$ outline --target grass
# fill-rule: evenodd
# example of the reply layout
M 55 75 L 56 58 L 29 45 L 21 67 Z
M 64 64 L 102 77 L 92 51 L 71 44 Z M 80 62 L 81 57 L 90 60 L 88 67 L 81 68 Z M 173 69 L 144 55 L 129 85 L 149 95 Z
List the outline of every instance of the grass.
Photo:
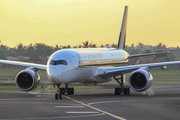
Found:
M 152 75 L 171 75 L 180 74 L 180 70 L 150 70 L 150 73 L 152 73 Z
M 25 69 L 9 69 L 5 68 L 7 69 L 3 68 L 0 68 L 0 74 L 17 74 L 21 71 Z M 39 70 L 38 73 L 41 74 L 46 74 L 46 71 Z
M 180 82 L 180 78 L 154 78 L 153 82 Z
M 18 87 L 16 86 L 0 86 L 0 90 L 18 90 Z
M 180 78 L 155 78 L 154 77 L 153 82 L 180 82 Z M 117 81 L 113 79 L 112 82 L 116 82 Z M 127 83 L 129 79 L 126 79 L 126 81 Z
M 1 81 L 14 81 L 16 80 L 9 79 L 7 80 L 0 80 Z
M 19 73 L 22 69 L 2 69 L 1 67 L 0 72 L 0 74 L 15 74 Z
M 99 89 L 103 87 L 95 86 L 73 86 L 74 89 Z M 16 86 L 0 86 L 0 90 L 18 90 L 20 89 Z M 51 85 L 47 86 L 47 88 L 41 88 L 41 86 L 39 86 L 35 89 L 38 90 L 48 89 L 53 90 L 57 90 L 57 88 L 55 88 Z M 71 87 L 70 85 L 69 87 Z

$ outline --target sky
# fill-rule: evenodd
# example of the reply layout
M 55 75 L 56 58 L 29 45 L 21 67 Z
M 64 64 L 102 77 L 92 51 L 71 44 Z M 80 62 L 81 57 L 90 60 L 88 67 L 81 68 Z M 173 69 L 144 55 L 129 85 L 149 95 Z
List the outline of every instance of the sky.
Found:
M 146 45 L 156 45 L 160 43 L 166 44 L 167 47 L 175 47 L 180 46 L 180 0 L 0 0 L 0 35 L 1 43 L 10 47 L 13 47 L 20 43 L 27 45 L 31 43 L 44 43 L 51 46 L 59 45 L 68 45 L 75 46 L 85 41 L 89 41 L 94 43 L 100 46 L 102 44 L 117 44 L 119 36 L 125 5 L 129 6 L 128 15 L 126 41 L 126 45 L 130 46 L 132 44 L 136 45 L 140 42 Z

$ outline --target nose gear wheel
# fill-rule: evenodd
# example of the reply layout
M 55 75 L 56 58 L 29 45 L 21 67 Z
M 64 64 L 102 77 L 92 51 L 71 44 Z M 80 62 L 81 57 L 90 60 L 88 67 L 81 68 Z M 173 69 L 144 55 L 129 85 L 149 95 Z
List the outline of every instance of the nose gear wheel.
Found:
M 63 95 L 62 91 L 60 87 L 60 84 L 57 85 L 58 89 L 55 94 L 55 99 L 59 99 L 57 98 L 62 99 Z M 62 86 L 62 85 L 61 84 L 61 86 Z
M 74 93 L 74 88 L 68 88 L 68 84 L 65 84 L 65 88 L 61 88 L 63 87 L 63 84 L 58 84 L 57 87 L 58 89 L 55 94 L 55 99 L 62 99 L 64 94 L 67 93 L 69 95 L 73 95 Z M 60 88 L 60 86 L 61 86 L 61 87 Z

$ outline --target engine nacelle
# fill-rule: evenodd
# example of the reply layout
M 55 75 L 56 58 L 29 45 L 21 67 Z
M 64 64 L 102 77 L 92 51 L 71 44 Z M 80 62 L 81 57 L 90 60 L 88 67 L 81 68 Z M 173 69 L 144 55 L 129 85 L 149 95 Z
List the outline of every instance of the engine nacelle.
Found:
M 144 91 L 150 88 L 152 84 L 153 80 L 153 78 L 150 72 L 149 72 L 142 68 L 139 69 L 133 72 L 132 73 L 130 76 L 129 80 L 129 84 L 132 89 L 138 92 Z
M 22 71 L 18 73 L 15 80 L 16 80 L 16 84 L 19 89 L 23 91 L 30 91 L 35 89 L 39 83 L 40 82 L 40 78 L 39 74 L 32 70 L 28 69 L 24 70 L 22 70 Z

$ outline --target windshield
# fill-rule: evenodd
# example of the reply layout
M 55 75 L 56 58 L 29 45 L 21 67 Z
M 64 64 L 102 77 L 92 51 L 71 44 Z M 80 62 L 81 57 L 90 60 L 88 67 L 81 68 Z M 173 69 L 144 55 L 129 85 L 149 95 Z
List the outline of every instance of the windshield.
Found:
M 67 62 L 64 60 L 60 60 L 54 61 L 56 60 L 51 60 L 50 64 L 53 65 L 58 65 L 62 64 L 63 65 L 67 65 Z

